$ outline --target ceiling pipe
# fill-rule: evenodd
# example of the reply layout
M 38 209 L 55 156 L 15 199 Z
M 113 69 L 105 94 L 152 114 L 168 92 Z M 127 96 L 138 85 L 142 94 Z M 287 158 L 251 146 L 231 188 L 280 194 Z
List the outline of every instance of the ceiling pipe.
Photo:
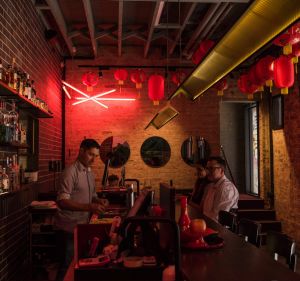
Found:
M 217 21 L 222 15 L 230 5 L 229 3 L 223 3 L 214 14 L 210 22 L 206 25 L 201 34 L 200 33 L 197 39 L 196 39 L 194 44 L 190 49 L 187 56 L 186 56 L 188 60 L 191 59 L 192 56 L 194 52 L 198 47 L 200 42 L 205 38 L 207 37 L 207 35 L 214 26 Z

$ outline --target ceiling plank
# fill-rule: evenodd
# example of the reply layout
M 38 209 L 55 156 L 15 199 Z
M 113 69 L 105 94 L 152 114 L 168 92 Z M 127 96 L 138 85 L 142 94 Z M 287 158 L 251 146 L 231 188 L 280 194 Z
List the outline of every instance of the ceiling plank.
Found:
M 171 55 L 173 53 L 176 46 L 180 38 L 183 31 L 188 23 L 190 18 L 194 11 L 197 5 L 196 3 L 192 3 L 184 19 L 180 29 L 177 34 L 173 44 L 171 46 L 169 51 L 169 55 Z
M 40 18 L 42 21 L 47 30 L 51 29 L 51 28 L 47 20 L 42 12 L 40 8 L 36 7 L 35 2 L 37 1 L 33 0 L 32 1 L 32 2 L 35 6 L 37 12 L 40 17 Z M 60 44 L 57 42 L 55 42 L 55 46 L 60 55 L 62 56 L 64 55 L 61 48 Z
M 67 29 L 67 27 L 63 16 L 58 3 L 57 0 L 46 0 L 47 3 L 54 17 L 62 35 L 65 41 L 71 55 L 73 54 L 73 45 L 72 41 L 68 38 Z
M 208 38 L 207 35 L 209 32 L 213 27 L 217 21 L 227 9 L 228 8 L 230 8 L 230 4 L 228 3 L 223 3 L 225 4 L 221 4 L 221 5 L 210 21 L 205 27 L 200 35 L 195 41 L 193 45 L 190 49 L 189 54 L 186 59 L 190 59 L 197 48 L 199 43 L 205 38 Z
M 122 36 L 123 20 L 123 0 L 121 0 L 119 1 L 119 5 L 118 22 L 118 56 L 120 57 L 122 54 Z
M 149 29 L 148 36 L 144 51 L 144 57 L 146 58 L 148 54 L 149 49 L 152 38 L 153 33 L 155 26 L 159 24 L 159 22 L 164 5 L 165 4 L 163 0 L 157 0 L 156 3 L 153 15 L 151 24 Z
M 97 57 L 97 53 L 98 49 L 97 43 L 95 39 L 95 28 L 93 14 L 90 0 L 83 0 L 83 2 L 86 18 L 87 20 L 90 37 L 91 42 L 94 55 L 95 59 Z
M 199 23 L 196 29 L 192 35 L 190 39 L 186 45 L 183 51 L 184 54 L 187 54 L 189 49 L 201 33 L 205 27 L 213 17 L 218 8 L 221 4 L 222 3 L 217 3 L 219 4 L 212 4 L 207 12 L 203 18 Z

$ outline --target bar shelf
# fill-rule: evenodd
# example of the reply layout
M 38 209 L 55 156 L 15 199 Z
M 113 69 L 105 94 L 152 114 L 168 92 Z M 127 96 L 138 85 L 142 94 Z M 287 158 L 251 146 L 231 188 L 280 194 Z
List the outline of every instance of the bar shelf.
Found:
M 4 97 L 8 99 L 13 99 L 16 103 L 19 109 L 25 110 L 30 113 L 34 115 L 34 117 L 39 118 L 53 118 L 53 114 L 39 107 L 30 100 L 16 92 L 14 89 L 12 89 L 7 85 L 1 81 L 0 82 L 0 97 Z

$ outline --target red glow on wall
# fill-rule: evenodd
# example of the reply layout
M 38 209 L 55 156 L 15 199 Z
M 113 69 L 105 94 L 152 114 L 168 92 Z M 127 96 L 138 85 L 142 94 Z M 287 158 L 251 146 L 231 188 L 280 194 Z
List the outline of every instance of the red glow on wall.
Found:
M 104 98 L 103 97 L 116 91 L 116 89 L 113 89 L 103 92 L 97 94 L 92 96 L 87 95 L 87 94 L 68 83 L 64 81 L 62 83 L 64 84 L 63 88 L 67 95 L 68 92 L 66 88 L 64 87 L 66 86 L 72 89 L 83 96 L 84 97 L 75 97 L 76 100 L 79 100 L 71 105 L 76 105 L 91 101 L 107 109 L 108 107 L 107 105 L 102 103 L 101 101 L 123 101 L 121 102 L 128 101 L 135 101 L 135 98 L 112 97 L 106 98 L 108 97 Z

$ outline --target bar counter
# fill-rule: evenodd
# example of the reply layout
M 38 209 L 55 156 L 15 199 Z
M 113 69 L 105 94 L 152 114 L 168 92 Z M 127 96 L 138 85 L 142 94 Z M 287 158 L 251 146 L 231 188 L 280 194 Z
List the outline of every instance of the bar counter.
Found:
M 181 269 L 183 276 L 183 280 L 192 281 L 204 280 L 215 281 L 254 281 L 300 281 L 300 275 L 294 273 L 286 267 L 278 262 L 274 261 L 264 250 L 257 248 L 240 237 L 210 219 L 205 217 L 207 226 L 219 232 L 219 236 L 224 239 L 224 245 L 221 249 L 203 250 L 181 250 L 182 254 L 181 259 Z M 203 215 L 194 206 L 188 206 L 190 218 L 203 218 Z M 72 263 L 69 268 L 64 281 L 74 281 L 74 264 Z M 176 204 L 176 217 L 178 214 L 178 204 Z

